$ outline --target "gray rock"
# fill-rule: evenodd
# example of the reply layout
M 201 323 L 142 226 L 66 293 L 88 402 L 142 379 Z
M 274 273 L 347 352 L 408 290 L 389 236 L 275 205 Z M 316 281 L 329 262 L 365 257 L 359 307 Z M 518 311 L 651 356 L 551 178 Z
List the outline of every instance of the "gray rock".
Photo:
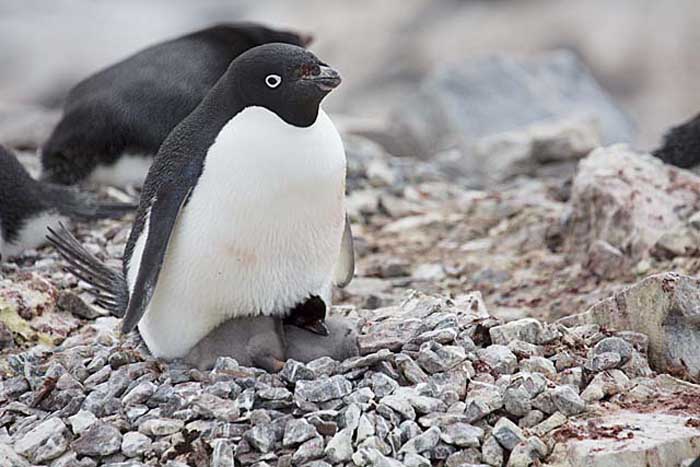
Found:
M 403 467 L 404 464 L 394 459 L 388 457 L 376 448 L 363 448 L 351 456 L 355 465 L 361 466 L 384 467 Z
M 353 430 L 349 428 L 345 428 L 336 433 L 330 440 L 326 446 L 324 452 L 328 459 L 333 463 L 338 463 L 350 460 L 353 453 L 354 452 L 352 442 Z
M 503 407 L 503 398 L 498 387 L 493 385 L 472 381 L 469 391 L 465 400 L 465 409 L 464 414 L 467 418 L 467 423 L 472 423 Z
M 560 412 L 555 412 L 555 413 L 531 429 L 530 432 L 538 436 L 542 436 L 565 424 L 567 421 L 567 417 Z
M 403 460 L 403 465 L 406 467 L 431 467 L 431 463 L 430 460 L 420 455 L 413 453 L 408 453 Z
M 430 427 L 427 431 L 405 443 L 401 448 L 399 452 L 402 453 L 416 453 L 420 454 L 429 451 L 435 447 L 440 440 L 441 434 L 441 430 L 436 427 Z
M 511 374 L 515 372 L 517 368 L 517 358 L 506 346 L 500 345 L 492 345 L 488 347 L 477 351 L 478 358 L 489 366 L 495 372 L 499 374 Z
M 185 423 L 181 420 L 160 418 L 153 418 L 145 421 L 139 424 L 138 431 L 144 434 L 154 436 L 162 436 L 171 435 L 178 432 L 183 429 Z
M 50 467 L 97 467 L 97 462 L 91 458 L 87 457 L 84 457 L 79 460 L 76 453 L 69 451 L 58 458 L 51 462 Z M 128 463 L 114 463 L 102 464 L 111 467 L 145 467 L 145 465 L 140 463 Z
M 401 415 L 404 419 L 414 420 L 416 417 L 416 413 L 413 407 L 406 398 L 401 396 L 395 395 L 390 395 L 381 399 L 380 403 L 392 409 Z
M 150 381 L 146 381 L 137 385 L 123 396 L 121 401 L 123 406 L 125 407 L 136 404 L 141 404 L 147 401 L 154 394 L 157 389 L 156 385 Z
M 533 451 L 530 445 L 526 442 L 521 442 L 515 446 L 511 452 L 508 460 L 507 467 L 528 467 L 532 465 L 534 461 Z
M 517 444 L 526 440 L 525 436 L 520 428 L 508 419 L 505 417 L 501 417 L 497 422 L 493 428 L 492 435 L 505 450 L 513 450 Z
M 382 373 L 372 373 L 369 379 L 370 386 L 374 394 L 379 398 L 381 398 L 394 392 L 399 385 L 396 381 L 386 375 Z
M 518 425 L 522 428 L 529 428 L 533 427 L 543 421 L 545 417 L 544 413 L 536 409 L 530 411 L 518 421 Z
M 484 430 L 478 427 L 469 424 L 461 423 L 456 423 L 444 427 L 441 432 L 441 439 L 446 443 L 460 447 L 479 447 L 484 436 Z
M 149 437 L 139 432 L 133 431 L 124 434 L 122 438 L 121 451 L 124 455 L 131 458 L 141 456 L 150 448 L 152 441 Z
M 262 423 L 245 432 L 244 437 L 249 444 L 258 451 L 264 453 L 270 452 L 274 449 L 278 442 L 278 436 L 275 427 L 269 423 Z
M 349 394 L 352 389 L 352 384 L 346 378 L 340 375 L 329 377 L 323 377 L 317 380 L 307 381 L 299 381 L 296 386 L 295 391 L 295 396 L 299 397 L 304 400 L 311 402 L 325 402 L 334 399 L 339 399 Z
M 681 223 L 683 214 L 699 197 L 694 190 L 700 180 L 689 172 L 679 171 L 669 166 L 665 166 L 650 155 L 634 153 L 625 146 L 618 145 L 595 150 L 580 162 L 571 191 L 571 211 L 566 223 L 565 240 L 565 249 L 591 269 L 596 270 L 595 264 L 587 264 L 590 258 L 588 252 L 598 240 L 606 243 L 609 249 L 625 252 L 625 261 L 613 260 L 619 266 L 619 271 L 608 271 L 607 277 L 624 274 L 641 259 L 648 258 L 660 237 Z M 638 192 L 644 192 L 644 201 L 639 203 Z
M 445 465 L 448 467 L 469 467 L 482 466 L 485 464 L 481 464 L 481 454 L 478 449 L 472 448 L 468 448 L 466 449 L 462 449 L 458 451 L 449 453 L 447 456 L 441 455 L 440 458 L 446 457 Z
M 523 319 L 512 321 L 508 323 L 490 328 L 489 333 L 493 344 L 504 345 L 509 345 L 512 341 L 517 340 L 532 344 L 539 344 L 539 337 L 542 332 L 542 324 L 537 320 L 533 318 L 523 318 Z
M 84 410 L 80 410 L 74 415 L 68 418 L 68 421 L 71 426 L 72 430 L 74 434 L 79 435 L 97 421 L 97 418 L 90 412 Z
M 552 400 L 557 410 L 568 416 L 573 416 L 585 411 L 585 403 L 577 393 L 569 386 L 565 385 L 566 386 L 560 386 L 550 391 Z
M 582 115 L 599 120 L 604 143 L 629 142 L 633 137 L 633 127 L 628 118 L 605 93 L 573 53 L 558 51 L 532 58 L 521 59 L 505 56 L 496 56 L 479 58 L 440 68 L 425 80 L 416 96 L 406 100 L 394 114 L 404 140 L 411 136 L 417 155 L 432 154 L 456 135 L 465 147 L 479 137 L 510 131 L 544 120 L 557 120 Z M 499 96 L 498 102 L 494 102 L 493 96 Z M 550 146 L 558 147 L 554 141 Z
M 549 360 L 543 357 L 535 356 L 536 357 L 531 357 L 521 361 L 520 366 L 521 371 L 533 373 L 540 373 L 550 378 L 555 377 L 557 373 L 556 369 L 553 363 Z
M 283 446 L 288 447 L 298 445 L 314 437 L 317 433 L 316 428 L 304 419 L 292 419 L 286 423 L 283 440 Z
M 428 376 L 409 356 L 402 354 L 396 355 L 395 361 L 401 373 L 410 383 L 415 384 L 426 382 L 429 380 Z
M 230 441 L 223 439 L 217 439 L 213 444 L 213 448 L 210 465 L 212 467 L 233 467 L 235 464 L 233 444 Z
M 612 329 L 628 330 L 646 334 L 649 338 L 649 362 L 656 371 L 682 371 L 693 377 L 700 375 L 700 355 L 695 350 L 700 347 L 700 331 L 696 325 L 700 315 L 700 280 L 673 273 L 665 273 L 651 276 L 595 305 L 583 314 L 561 320 L 566 325 L 593 323 Z M 620 351 L 625 348 L 634 350 L 630 345 L 620 344 Z M 630 360 L 636 360 L 633 352 Z
M 301 380 L 311 380 L 315 378 L 314 371 L 309 368 L 304 364 L 294 360 L 290 359 L 285 362 L 283 369 L 280 372 L 280 376 L 290 383 L 295 383 Z
M 507 346 L 519 359 L 532 357 L 535 356 L 542 356 L 543 352 L 542 348 L 540 346 L 531 344 L 517 339 L 511 341 L 507 343 Z
M 611 370 L 597 374 L 581 394 L 581 398 L 587 402 L 594 402 L 607 397 L 613 396 L 629 388 L 630 384 L 630 380 L 621 370 Z
M 570 439 L 563 443 L 558 443 L 548 460 L 550 464 L 559 465 L 564 462 L 570 465 L 601 465 L 634 466 L 648 464 L 651 458 L 654 465 L 667 466 L 677 466 L 685 459 L 697 456 L 697 447 L 700 440 L 700 430 L 685 425 L 686 417 L 675 415 L 656 413 L 637 413 L 626 411 L 621 411 L 586 420 L 570 421 L 571 428 L 587 434 L 587 426 L 594 426 L 600 430 L 615 430 L 619 432 L 618 439 L 624 439 L 624 442 L 616 441 L 611 442 L 609 438 L 598 438 Z
M 505 454 L 503 449 L 494 436 L 488 436 L 484 441 L 481 452 L 482 456 L 482 461 L 489 466 L 498 467 L 502 466 Z
M 97 422 L 81 434 L 79 438 L 72 443 L 72 447 L 75 452 L 80 455 L 91 456 L 107 456 L 120 451 L 122 442 L 122 436 L 119 430 L 111 424 L 101 422 Z
M 598 372 L 616 368 L 620 366 L 622 362 L 622 359 L 619 353 L 615 352 L 602 352 L 589 358 L 586 363 L 586 369 L 592 372 Z
M 509 387 L 505 389 L 503 396 L 503 400 L 505 408 L 509 413 L 518 417 L 522 417 L 529 413 L 532 407 L 530 394 L 521 386 Z
M 421 345 L 418 355 L 417 362 L 426 372 L 431 374 L 448 371 L 453 368 L 466 359 L 466 354 L 463 348 L 456 346 L 444 346 L 436 342 L 427 342 Z
M 42 463 L 56 458 L 65 452 L 68 446 L 67 433 L 67 428 L 63 422 L 57 418 L 51 418 L 39 424 L 16 441 L 14 448 L 15 452 L 27 458 L 34 463 Z
M 322 436 L 315 436 L 302 444 L 294 453 L 292 457 L 292 463 L 295 465 L 300 465 L 311 460 L 321 458 L 324 454 L 324 441 Z
M 13 448 L 8 445 L 4 443 L 0 442 L 0 465 L 11 467 L 30 467 L 30 463 L 18 455 Z

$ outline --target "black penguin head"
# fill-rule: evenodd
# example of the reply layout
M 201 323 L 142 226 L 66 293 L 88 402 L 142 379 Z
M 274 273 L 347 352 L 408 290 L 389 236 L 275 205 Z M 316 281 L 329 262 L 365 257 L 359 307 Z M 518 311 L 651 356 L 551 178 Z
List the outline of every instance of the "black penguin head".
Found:
M 272 43 L 253 48 L 243 54 L 233 61 L 221 84 L 234 87 L 236 96 L 245 107 L 259 106 L 270 110 L 288 123 L 296 126 L 305 127 L 312 125 L 317 118 L 319 107 L 325 96 L 340 84 L 341 79 L 339 74 L 309 51 L 301 47 L 280 43 Z

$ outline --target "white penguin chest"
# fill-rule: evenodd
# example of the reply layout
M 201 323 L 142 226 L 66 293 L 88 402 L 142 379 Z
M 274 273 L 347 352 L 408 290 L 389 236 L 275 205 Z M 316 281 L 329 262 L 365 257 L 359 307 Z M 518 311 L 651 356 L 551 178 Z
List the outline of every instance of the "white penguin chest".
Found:
M 315 123 L 307 128 L 292 127 L 265 108 L 247 108 L 226 124 L 207 153 L 203 172 L 176 224 L 155 294 L 140 326 L 143 335 L 153 352 L 167 357 L 180 356 L 220 323 L 233 316 L 280 315 L 310 294 L 327 294 L 339 255 L 344 223 L 345 155 L 341 139 L 327 115 L 321 111 Z

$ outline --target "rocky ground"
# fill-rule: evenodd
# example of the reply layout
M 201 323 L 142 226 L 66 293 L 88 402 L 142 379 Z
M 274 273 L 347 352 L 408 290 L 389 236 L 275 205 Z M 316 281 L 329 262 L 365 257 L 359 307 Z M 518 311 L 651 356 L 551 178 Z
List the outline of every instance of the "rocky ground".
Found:
M 449 153 L 429 162 L 391 156 L 375 142 L 356 134 L 345 134 L 349 160 L 348 197 L 358 256 L 356 279 L 337 295 L 336 312 L 359 320 L 361 356 L 343 362 L 321 359 L 305 365 L 290 360 L 279 375 L 243 367 L 222 357 L 211 373 L 151 359 L 136 335 L 119 336 L 118 321 L 94 306 L 82 283 L 61 270 L 61 262 L 48 247 L 2 266 L 0 284 L 0 465 L 98 466 L 187 465 L 327 466 L 608 465 L 685 465 L 700 452 L 700 399 L 697 318 L 700 308 L 700 281 L 690 277 L 698 272 L 700 178 L 619 146 L 592 150 L 598 145 L 595 129 L 584 122 L 567 121 L 494 136 L 479 143 L 500 174 L 511 174 L 482 189 L 468 189 L 472 182 L 446 164 Z M 129 231 L 129 219 L 76 227 L 76 232 L 92 252 L 116 264 Z

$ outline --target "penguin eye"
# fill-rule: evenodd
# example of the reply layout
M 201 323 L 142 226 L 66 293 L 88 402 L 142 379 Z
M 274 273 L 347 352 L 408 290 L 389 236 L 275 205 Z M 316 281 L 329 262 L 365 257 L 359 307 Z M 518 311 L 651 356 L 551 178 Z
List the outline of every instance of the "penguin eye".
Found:
M 265 82 L 267 86 L 273 89 L 277 87 L 281 84 L 282 80 L 282 78 L 278 75 L 274 74 L 270 74 L 265 78 Z

